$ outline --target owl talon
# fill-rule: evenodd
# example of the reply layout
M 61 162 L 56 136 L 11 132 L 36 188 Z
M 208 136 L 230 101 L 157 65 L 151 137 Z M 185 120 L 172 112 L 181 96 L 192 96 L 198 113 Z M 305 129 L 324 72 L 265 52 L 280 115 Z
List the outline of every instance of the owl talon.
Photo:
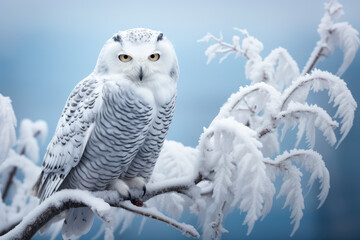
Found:
M 118 179 L 113 182 L 112 187 L 113 189 L 117 190 L 117 191 L 123 199 L 132 199 L 132 198 L 129 187 L 128 186 L 123 180 L 119 179 Z
M 143 193 L 142 197 L 146 194 L 147 188 L 146 190 L 146 185 L 144 185 L 143 188 Z

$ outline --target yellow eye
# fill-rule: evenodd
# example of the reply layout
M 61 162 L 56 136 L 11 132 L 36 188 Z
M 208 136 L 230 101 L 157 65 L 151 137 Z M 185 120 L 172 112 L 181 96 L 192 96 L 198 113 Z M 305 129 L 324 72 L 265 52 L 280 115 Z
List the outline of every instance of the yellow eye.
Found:
M 123 62 L 128 62 L 132 60 L 132 57 L 128 55 L 124 54 L 122 54 L 118 56 L 119 60 Z
M 156 53 L 157 54 L 152 54 L 147 58 L 152 61 L 156 61 L 159 60 L 160 56 L 160 55 Z

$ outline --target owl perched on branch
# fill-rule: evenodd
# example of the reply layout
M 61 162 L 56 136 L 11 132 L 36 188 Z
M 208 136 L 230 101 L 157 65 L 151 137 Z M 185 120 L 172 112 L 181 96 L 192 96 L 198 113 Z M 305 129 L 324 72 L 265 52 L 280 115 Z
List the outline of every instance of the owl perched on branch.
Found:
M 173 46 L 161 32 L 139 28 L 120 32 L 116 34 L 106 42 L 101 51 L 94 71 L 87 77 L 76 85 L 68 98 L 54 135 L 48 146 L 42 165 L 42 171 L 33 189 L 35 194 L 43 201 L 55 192 L 64 189 L 80 189 L 92 191 L 115 189 L 124 197 L 128 199 L 133 199 L 146 191 L 145 185 L 151 175 L 173 116 L 175 104 L 179 71 L 177 58 Z M 89 208 L 70 209 L 66 214 L 63 229 L 64 237 L 75 237 L 85 233 L 90 229 L 94 216 Z

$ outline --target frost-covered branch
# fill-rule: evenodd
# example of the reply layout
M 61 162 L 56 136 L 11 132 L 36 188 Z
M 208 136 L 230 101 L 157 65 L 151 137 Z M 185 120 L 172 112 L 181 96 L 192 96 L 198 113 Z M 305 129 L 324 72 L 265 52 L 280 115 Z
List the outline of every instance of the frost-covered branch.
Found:
M 354 116 L 357 104 L 348 88 L 346 84 L 343 80 L 336 76 L 331 74 L 331 73 L 318 70 L 314 70 L 311 75 L 302 76 L 297 79 L 291 86 L 284 91 L 282 98 L 282 103 L 279 111 L 284 111 L 287 107 L 290 101 L 300 102 L 300 103 L 305 101 L 307 97 L 310 88 L 315 92 L 326 89 L 330 98 L 329 103 L 333 102 L 333 106 L 338 108 L 335 117 L 339 117 L 342 118 L 340 132 L 343 135 L 339 141 L 337 146 L 341 143 L 349 132 L 353 124 Z
M 264 162 L 268 167 L 268 171 L 273 175 L 283 174 L 283 182 L 280 190 L 278 194 L 278 198 L 281 196 L 286 196 L 284 208 L 288 206 L 291 212 L 290 218 L 292 218 L 291 224 L 294 224 L 291 236 L 293 235 L 299 227 L 300 221 L 303 217 L 304 201 L 302 190 L 301 181 L 302 173 L 299 168 L 292 164 L 292 161 L 301 165 L 307 171 L 311 174 L 308 184 L 310 189 L 316 179 L 319 179 L 320 185 L 320 194 L 317 196 L 320 201 L 318 208 L 323 204 L 328 194 L 330 186 L 330 180 L 329 173 L 320 154 L 312 150 L 302 150 L 294 149 L 289 152 L 285 151 L 282 155 L 277 156 L 275 160 L 266 159 Z
M 157 208 L 151 209 L 140 209 L 137 207 L 126 202 L 118 204 L 120 207 L 128 211 L 153 219 L 163 222 L 179 230 L 186 235 L 194 238 L 198 238 L 201 236 L 200 235 L 194 227 L 190 225 L 184 223 L 180 223 L 173 219 L 164 215 L 160 212 L 155 209 Z
M 233 42 L 232 44 L 224 42 L 222 34 L 220 34 L 220 38 L 218 38 L 213 35 L 209 33 L 202 38 L 203 39 L 198 40 L 198 42 L 207 42 L 211 40 L 215 41 L 216 43 L 208 47 L 206 51 L 205 50 L 205 54 L 208 58 L 207 64 L 208 63 L 210 63 L 214 57 L 218 54 L 225 54 L 220 60 L 220 62 L 224 61 L 230 54 L 235 53 L 237 58 L 240 54 L 241 55 L 248 59 L 249 58 L 246 53 L 245 51 L 240 48 L 239 39 L 238 35 L 233 37 Z
M 332 54 L 336 45 L 340 47 L 344 54 L 343 62 L 338 71 L 336 75 L 340 76 L 344 73 L 353 60 L 358 49 L 360 42 L 358 35 L 359 35 L 358 31 L 354 29 L 351 25 L 346 22 L 335 23 L 332 21 L 343 15 L 343 8 L 341 4 L 336 1 L 338 0 L 333 0 L 325 4 L 325 9 L 326 11 L 318 27 L 318 32 L 320 36 L 320 40 L 319 40 L 303 70 L 301 75 L 304 75 L 311 72 L 320 58 L 327 57 Z
M 106 222 L 110 222 L 110 207 L 118 207 L 137 214 L 163 222 L 178 229 L 187 235 L 195 238 L 199 238 L 199 233 L 191 225 L 180 223 L 173 219 L 166 216 L 154 209 L 149 209 L 145 207 L 139 207 L 129 204 L 128 199 L 122 199 L 116 191 L 104 191 L 91 193 L 86 191 L 69 189 L 60 191 L 48 198 L 32 211 L 12 230 L 5 235 L 1 236 L 0 239 L 29 239 L 48 222 L 53 218 L 69 208 L 87 207 L 91 208 L 94 213 Z M 192 181 L 169 181 L 172 183 L 164 183 L 150 184 L 147 193 L 140 199 L 138 201 L 144 202 L 154 197 L 165 193 L 174 192 L 184 193 L 201 180 L 200 175 Z
M 47 134 L 47 124 L 43 121 L 40 120 L 34 123 L 30 119 L 25 119 L 21 122 L 20 131 L 20 136 L 17 142 L 17 152 L 20 156 L 25 155 L 29 157 L 32 161 L 37 162 L 39 158 L 38 153 L 39 155 L 39 149 L 36 138 L 40 138 L 43 142 Z M 8 192 L 10 188 L 13 183 L 13 179 L 15 176 L 18 168 L 15 166 L 8 170 L 9 174 L 7 180 L 1 180 L 5 182 L 5 186 L 2 195 L 2 199 L 5 200 L 7 196 Z

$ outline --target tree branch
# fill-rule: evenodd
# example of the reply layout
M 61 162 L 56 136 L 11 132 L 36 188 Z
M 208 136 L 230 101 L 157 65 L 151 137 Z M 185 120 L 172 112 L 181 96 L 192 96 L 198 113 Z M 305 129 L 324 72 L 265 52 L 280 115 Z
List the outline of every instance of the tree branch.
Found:
M 36 233 L 42 227 L 54 217 L 58 215 L 62 212 L 70 208 L 87 207 L 91 208 L 93 212 L 105 221 L 109 221 L 110 206 L 113 207 L 119 207 L 137 214 L 151 218 L 160 221 L 164 222 L 176 228 L 186 234 L 195 238 L 199 238 L 199 234 L 193 226 L 184 223 L 180 223 L 175 220 L 168 217 L 159 212 L 145 208 L 137 207 L 131 205 L 126 201 L 131 199 L 124 199 L 115 191 L 107 191 L 91 192 L 75 189 L 68 189 L 57 192 L 43 202 L 26 216 L 23 219 L 16 227 L 6 234 L 0 237 L 1 240 L 10 239 L 31 239 Z M 165 183 L 159 183 L 149 184 L 147 193 L 141 198 L 138 200 L 143 201 L 148 200 L 158 195 L 171 192 L 176 192 L 183 193 L 203 180 L 200 174 L 193 180 L 187 178 L 170 180 Z
M 139 208 L 126 202 L 119 204 L 121 208 L 125 209 L 126 210 L 143 216 L 163 222 L 172 226 L 176 228 L 187 235 L 192 237 L 194 238 L 198 238 L 201 236 L 200 235 L 193 226 L 175 221 L 175 220 L 166 216 L 159 212 L 154 212 L 154 210 L 153 209 L 149 210 L 145 208 Z
M 2 194 L 2 199 L 4 202 L 6 198 L 9 190 L 13 182 L 13 178 L 15 177 L 17 171 L 17 167 L 13 167 L 10 171 L 9 177 L 6 182 L 4 190 Z M 38 137 L 41 133 L 41 131 L 36 131 L 33 135 L 34 138 Z M 19 153 L 21 156 L 25 154 L 25 148 L 22 148 L 20 152 Z M 1 237 L 1 233 L 0 235 Z
M 6 182 L 4 190 L 2 194 L 2 199 L 4 202 L 6 198 L 9 190 L 12 184 L 14 176 L 16 175 L 17 167 L 12 167 L 8 176 L 8 178 Z
M 309 74 L 315 66 L 317 62 L 320 58 L 322 55 L 323 57 L 323 51 L 324 47 L 320 47 L 320 48 L 317 53 L 315 57 L 313 59 L 311 63 L 308 63 L 305 65 L 309 67 L 306 70 L 305 67 L 301 75 Z M 309 61 L 311 59 L 310 57 Z

